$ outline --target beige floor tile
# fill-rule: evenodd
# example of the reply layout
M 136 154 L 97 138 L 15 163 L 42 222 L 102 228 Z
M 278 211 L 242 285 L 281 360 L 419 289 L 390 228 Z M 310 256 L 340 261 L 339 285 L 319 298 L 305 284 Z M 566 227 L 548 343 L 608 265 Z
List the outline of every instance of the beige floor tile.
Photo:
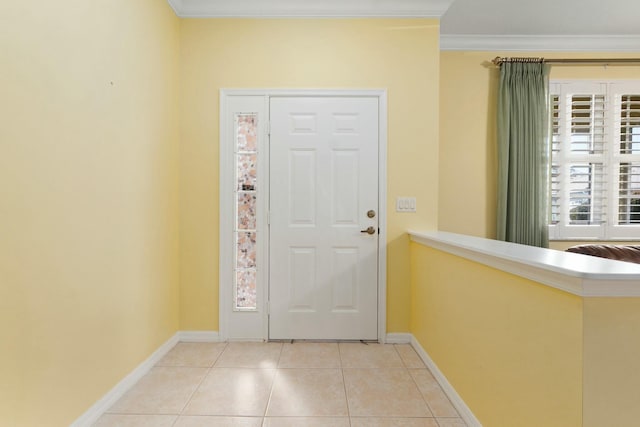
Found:
M 266 415 L 271 416 L 348 416 L 347 404 L 343 379 L 340 369 L 278 369 Z
M 221 368 L 212 368 L 187 405 L 183 413 L 189 415 L 213 415 L 236 416 L 264 416 L 275 373 L 273 369 Z
M 283 368 L 341 368 L 339 349 L 337 343 L 298 343 L 288 344 L 283 345 L 278 367 Z
M 386 417 L 431 417 L 431 413 L 424 401 L 416 385 L 406 369 L 343 369 L 344 377 L 350 414 L 355 417 L 361 416 Z
M 439 427 L 465 427 L 467 426 L 465 422 L 460 418 L 437 418 L 437 421 L 439 425 Z
M 345 417 L 271 417 L 267 417 L 264 421 L 263 427 L 350 427 L 349 418 Z
M 342 368 L 400 368 L 404 367 L 401 358 L 393 345 L 353 343 L 340 343 L 339 345 Z
M 232 417 L 210 416 L 181 416 L 173 427 L 262 427 L 263 417 Z
M 399 344 L 395 346 L 404 364 L 408 368 L 413 368 L 422 369 L 426 368 L 426 367 L 422 360 L 410 344 Z
M 155 366 L 176 366 L 199 367 L 211 367 L 222 352 L 226 346 L 226 343 L 179 343 L 164 356 Z
M 351 427 L 439 427 L 435 419 L 433 418 L 383 418 L 361 417 L 354 418 L 351 418 Z
M 111 414 L 103 414 L 93 426 L 94 427 L 172 427 L 177 417 L 174 415 L 133 415 Z
M 216 367 L 258 368 L 264 369 L 277 367 L 282 347 L 282 343 L 229 343 L 214 365 Z
M 411 369 L 409 371 L 416 383 L 425 400 L 436 417 L 458 417 L 459 415 L 429 370 L 425 369 Z
M 154 367 L 118 401 L 109 409 L 109 413 L 132 414 L 179 414 L 182 410 L 192 394 L 207 373 L 207 368 L 169 367 Z

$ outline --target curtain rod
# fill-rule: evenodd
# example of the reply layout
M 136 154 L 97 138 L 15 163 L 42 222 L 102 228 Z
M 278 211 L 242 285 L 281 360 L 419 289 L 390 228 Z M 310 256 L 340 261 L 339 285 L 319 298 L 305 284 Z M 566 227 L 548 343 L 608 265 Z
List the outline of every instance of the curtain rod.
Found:
M 619 58 L 597 59 L 578 58 L 570 59 L 556 59 L 534 58 L 528 58 L 510 57 L 504 58 L 498 56 L 491 61 L 494 65 L 499 66 L 505 63 L 517 62 L 532 63 L 559 64 L 575 65 L 579 64 L 586 65 L 584 64 L 600 65 L 623 65 L 640 64 L 640 58 Z

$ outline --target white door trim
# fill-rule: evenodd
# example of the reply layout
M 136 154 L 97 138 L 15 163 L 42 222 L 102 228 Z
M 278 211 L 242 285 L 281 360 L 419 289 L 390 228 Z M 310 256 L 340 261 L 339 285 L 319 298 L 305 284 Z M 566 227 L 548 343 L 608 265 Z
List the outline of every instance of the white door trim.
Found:
M 219 211 L 220 215 L 219 268 L 219 334 L 221 341 L 234 340 L 229 335 L 229 320 L 232 314 L 231 301 L 233 277 L 233 267 L 231 255 L 234 251 L 232 234 L 234 226 L 234 217 L 228 213 L 231 205 L 235 204 L 233 190 L 234 181 L 233 158 L 233 148 L 226 142 L 232 140 L 233 130 L 227 120 L 229 99 L 235 96 L 262 96 L 267 107 L 270 97 L 284 96 L 291 97 L 377 97 L 379 104 L 379 163 L 378 168 L 379 186 L 379 225 L 380 229 L 378 251 L 378 340 L 382 343 L 386 341 L 387 285 L 386 280 L 387 256 L 386 252 L 387 236 L 387 91 L 383 89 L 237 89 L 220 89 L 219 139 L 220 167 Z M 256 340 L 268 340 L 267 302 L 263 301 L 257 309 L 263 313 L 262 337 L 255 337 Z M 264 253 L 268 255 L 268 239 L 262 239 L 261 244 Z M 259 171 L 260 179 L 268 179 L 268 171 Z

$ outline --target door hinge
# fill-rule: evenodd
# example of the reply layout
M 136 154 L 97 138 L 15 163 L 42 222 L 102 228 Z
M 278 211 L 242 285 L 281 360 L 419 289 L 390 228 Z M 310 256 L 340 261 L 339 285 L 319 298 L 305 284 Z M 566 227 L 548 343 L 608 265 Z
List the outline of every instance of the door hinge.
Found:
M 267 211 L 267 225 L 270 225 L 270 211 Z
M 266 304 L 266 311 L 267 315 L 270 315 L 270 301 L 267 301 Z
M 271 134 L 271 125 L 270 121 L 267 121 L 266 124 L 267 131 L 267 135 L 270 136 Z

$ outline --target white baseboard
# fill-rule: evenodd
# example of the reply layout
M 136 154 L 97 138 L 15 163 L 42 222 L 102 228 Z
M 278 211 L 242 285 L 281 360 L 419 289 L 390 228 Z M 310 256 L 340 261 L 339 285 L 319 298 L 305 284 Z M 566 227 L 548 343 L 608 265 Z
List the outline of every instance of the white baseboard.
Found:
M 387 333 L 385 343 L 390 344 L 408 344 L 412 342 L 412 338 L 413 338 L 412 334 L 408 333 Z
M 69 427 L 87 427 L 93 424 L 119 399 L 138 381 L 179 342 L 219 342 L 219 335 L 217 331 L 179 331 L 163 344 L 150 356 L 138 366 L 107 393 L 74 422 Z
M 411 344 L 433 375 L 460 415 L 469 427 L 482 427 L 480 422 L 446 378 L 428 354 L 422 347 L 415 337 L 411 333 Z
M 180 331 L 177 333 L 180 342 L 220 342 L 220 337 L 218 331 Z
M 87 427 L 93 424 L 119 399 L 157 363 L 163 357 L 179 342 L 179 333 L 177 333 L 159 347 L 155 352 L 139 365 L 92 406 L 74 422 L 69 427 Z

